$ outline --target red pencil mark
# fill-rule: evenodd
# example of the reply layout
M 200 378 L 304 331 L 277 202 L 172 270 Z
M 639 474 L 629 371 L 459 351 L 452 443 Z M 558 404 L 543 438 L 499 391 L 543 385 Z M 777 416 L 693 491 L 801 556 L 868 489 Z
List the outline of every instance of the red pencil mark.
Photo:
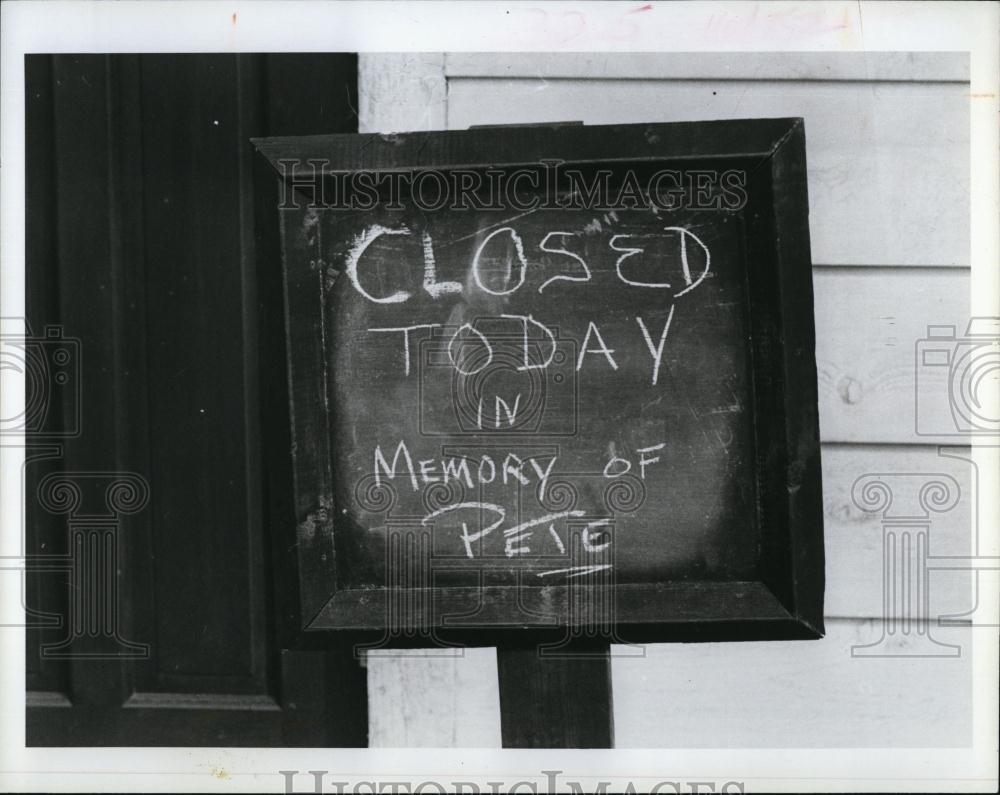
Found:
M 653 10 L 653 7 L 651 3 L 648 3 L 644 5 L 629 12 L 630 13 L 636 13 Z

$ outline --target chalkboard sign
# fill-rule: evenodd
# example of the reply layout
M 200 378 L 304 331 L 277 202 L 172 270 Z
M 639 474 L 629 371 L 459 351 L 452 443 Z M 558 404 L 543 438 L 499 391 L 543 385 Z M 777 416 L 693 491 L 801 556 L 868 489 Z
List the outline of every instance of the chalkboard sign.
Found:
M 613 641 L 817 637 L 822 633 L 823 548 L 804 127 L 800 118 L 596 127 L 554 125 L 388 135 L 349 135 L 262 139 L 254 142 L 274 168 L 281 232 L 297 526 L 294 531 L 300 611 L 304 630 L 373 632 L 386 643 L 486 643 L 541 634 L 591 636 Z

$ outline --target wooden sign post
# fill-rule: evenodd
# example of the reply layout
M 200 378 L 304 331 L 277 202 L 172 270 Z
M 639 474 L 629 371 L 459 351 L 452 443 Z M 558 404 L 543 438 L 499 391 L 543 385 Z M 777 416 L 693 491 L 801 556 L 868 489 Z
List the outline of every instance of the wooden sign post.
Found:
M 297 525 L 288 532 L 300 633 L 312 642 L 353 642 L 367 647 L 472 644 L 497 646 L 505 746 L 611 746 L 610 646 L 665 641 L 813 638 L 822 634 L 823 561 L 820 474 L 804 130 L 800 119 L 589 127 L 538 126 L 390 135 L 342 135 L 258 140 L 256 145 L 277 172 L 277 200 L 281 220 Z

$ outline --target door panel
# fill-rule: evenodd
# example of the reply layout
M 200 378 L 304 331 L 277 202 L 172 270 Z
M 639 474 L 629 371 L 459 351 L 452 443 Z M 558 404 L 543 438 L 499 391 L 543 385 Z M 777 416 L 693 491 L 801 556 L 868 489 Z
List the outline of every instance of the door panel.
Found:
M 278 217 L 255 182 L 254 136 L 357 131 L 355 55 L 276 55 L 141 55 L 29 56 L 26 61 L 28 210 L 27 290 L 28 322 L 36 337 L 45 326 L 58 326 L 79 352 L 79 388 L 53 394 L 51 433 L 30 434 L 26 468 L 27 550 L 36 555 L 25 589 L 28 612 L 28 745 L 365 745 L 367 738 L 365 673 L 350 651 L 291 651 L 293 617 L 285 611 L 282 553 L 289 528 L 290 450 L 284 425 L 284 348 L 279 259 L 262 255 L 273 249 Z

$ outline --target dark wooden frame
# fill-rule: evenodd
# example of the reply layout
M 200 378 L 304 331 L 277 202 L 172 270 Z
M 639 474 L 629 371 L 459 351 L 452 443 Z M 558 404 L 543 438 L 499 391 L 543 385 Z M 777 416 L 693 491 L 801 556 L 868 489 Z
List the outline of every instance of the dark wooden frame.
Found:
M 643 162 L 675 167 L 694 162 L 715 162 L 747 171 L 746 243 L 753 371 L 758 517 L 762 537 L 758 580 L 733 582 L 670 582 L 615 585 L 617 623 L 612 642 L 817 638 L 823 635 L 824 563 L 820 456 L 804 126 L 801 118 L 686 123 L 595 126 L 536 126 L 380 135 L 336 135 L 257 139 L 254 144 L 280 175 L 279 160 L 324 161 L 330 171 L 399 171 L 466 166 L 521 166 L 555 158 L 574 164 Z M 297 521 L 311 529 L 311 542 L 289 527 L 289 549 L 294 551 L 291 587 L 298 589 L 300 642 L 322 642 L 330 631 L 385 640 L 384 591 L 337 589 L 332 535 L 335 531 L 330 504 L 334 481 L 329 452 L 330 428 L 322 390 L 324 308 L 315 270 L 285 257 L 283 248 Z M 565 637 L 570 627 L 521 620 L 517 625 L 454 629 L 441 625 L 430 628 L 438 641 L 488 645 L 525 644 Z M 433 589 L 445 612 L 459 612 L 483 598 L 501 614 L 517 605 L 519 587 Z M 539 586 L 557 608 L 569 597 L 567 586 Z M 424 636 L 387 639 L 394 645 L 426 645 Z

